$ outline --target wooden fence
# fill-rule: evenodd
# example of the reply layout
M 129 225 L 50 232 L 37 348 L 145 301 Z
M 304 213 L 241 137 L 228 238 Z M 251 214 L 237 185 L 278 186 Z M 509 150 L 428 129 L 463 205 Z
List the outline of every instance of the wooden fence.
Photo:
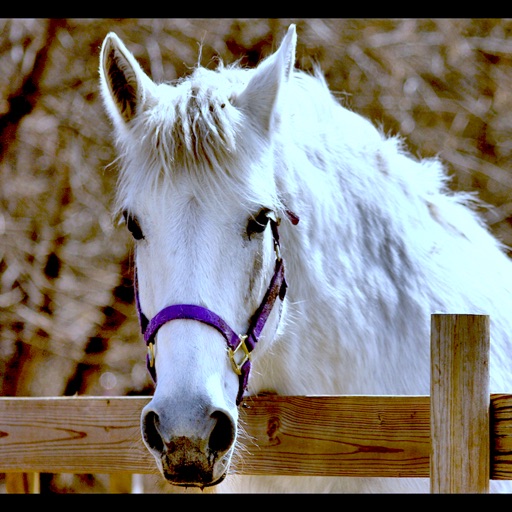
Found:
M 272 395 L 247 398 L 240 407 L 240 419 L 248 435 L 239 472 L 246 474 L 341 476 L 429 477 L 431 492 L 488 492 L 490 479 L 512 480 L 512 394 L 489 394 L 489 317 L 484 315 L 432 315 L 431 346 L 431 396 L 280 396 Z M 111 473 L 114 482 L 124 481 L 130 474 L 155 473 L 154 462 L 142 443 L 139 430 L 140 412 L 150 397 L 78 397 L 32 398 L 0 398 L 0 473 L 6 473 L 7 492 L 38 492 L 38 473 Z

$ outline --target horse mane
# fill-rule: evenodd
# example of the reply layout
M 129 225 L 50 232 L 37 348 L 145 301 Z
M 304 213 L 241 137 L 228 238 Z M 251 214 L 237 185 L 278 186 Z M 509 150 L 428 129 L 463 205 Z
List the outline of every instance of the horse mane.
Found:
M 295 69 L 281 96 L 273 129 L 268 136 L 248 123 L 243 111 L 236 106 L 237 95 L 247 85 L 254 69 L 243 69 L 237 61 L 227 67 L 220 61 L 214 71 L 197 65 L 191 74 L 174 82 L 156 85 L 140 113 L 133 119 L 129 134 L 118 132 L 118 142 L 120 167 L 117 200 L 118 212 L 134 204 L 133 196 L 142 190 L 154 196 L 176 179 L 188 179 L 199 200 L 203 197 L 218 199 L 220 208 L 228 194 L 235 194 L 251 213 L 256 205 L 282 210 L 284 200 L 279 195 L 277 185 L 273 187 L 268 184 L 280 179 L 279 165 L 286 165 L 284 154 L 290 146 L 301 150 L 317 169 L 335 165 L 339 143 L 333 141 L 332 137 L 348 142 L 363 138 L 368 146 L 378 146 L 380 158 L 375 164 L 380 173 L 364 176 L 362 171 L 357 179 L 366 193 L 370 184 L 364 181 L 378 179 L 400 181 L 408 192 L 430 204 L 439 200 L 469 205 L 477 203 L 467 194 L 450 192 L 447 186 L 449 179 L 438 159 L 425 159 L 413 165 L 400 137 L 387 136 L 366 119 L 341 106 L 330 90 L 320 69 L 314 66 L 312 74 Z M 280 154 L 271 161 L 261 161 L 269 152 L 264 150 L 272 137 L 275 151 Z M 259 172 L 248 172 L 259 161 Z M 292 130 L 294 139 L 291 144 L 286 140 Z M 436 218 L 443 209 L 433 208 Z M 294 127 L 287 125 L 293 117 Z
M 239 119 L 235 112 L 227 108 L 230 99 L 218 73 L 213 73 L 203 68 L 197 68 L 195 72 L 176 86 L 178 100 L 170 105 L 159 103 L 159 108 L 149 111 L 142 121 L 145 129 L 150 127 L 152 135 L 152 145 L 156 150 L 161 161 L 166 167 L 170 164 L 178 164 L 196 172 L 206 167 L 216 169 L 226 165 L 236 147 L 236 134 L 239 129 Z
M 178 172 L 181 178 L 190 179 L 191 183 L 201 183 L 201 190 L 210 197 L 222 198 L 227 191 L 237 194 L 248 204 L 269 202 L 269 206 L 281 204 L 277 195 L 265 199 L 255 195 L 254 191 L 269 190 L 268 183 L 248 186 L 247 180 L 261 180 L 255 173 L 243 172 L 260 159 L 260 149 L 265 142 L 262 134 L 244 126 L 244 114 L 233 105 L 238 92 L 247 84 L 251 70 L 242 69 L 238 62 L 227 66 L 219 61 L 218 68 L 211 70 L 197 66 L 191 74 L 172 83 L 165 83 L 155 86 L 154 97 L 148 99 L 145 108 L 133 119 L 130 134 L 118 132 L 117 140 L 120 166 L 118 189 L 118 210 L 122 209 L 135 191 L 142 189 L 155 192 L 164 183 L 172 183 Z M 142 166 L 146 172 L 139 172 Z

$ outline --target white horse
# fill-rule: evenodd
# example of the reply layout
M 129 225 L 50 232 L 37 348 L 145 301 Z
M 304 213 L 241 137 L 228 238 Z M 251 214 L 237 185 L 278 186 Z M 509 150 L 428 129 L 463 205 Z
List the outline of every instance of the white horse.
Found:
M 296 32 L 292 24 L 277 51 L 252 70 L 222 66 L 214 71 L 198 67 L 190 76 L 173 84 L 154 84 L 114 32 L 107 35 L 102 46 L 100 62 L 101 87 L 107 112 L 113 122 L 120 163 L 118 205 L 135 240 L 137 307 L 148 350 L 148 366 L 157 383 L 153 397 L 141 414 L 142 437 L 165 479 L 174 485 L 232 491 L 339 491 L 362 492 L 428 491 L 428 479 L 261 477 L 238 476 L 231 462 L 239 434 L 237 406 L 242 396 L 268 391 L 285 395 L 328 394 L 429 394 L 429 357 L 430 317 L 433 312 L 484 314 L 491 315 L 491 391 L 511 392 L 512 316 L 512 264 L 469 205 L 471 196 L 447 192 L 445 171 L 437 160 L 416 161 L 405 152 L 399 139 L 386 137 L 366 120 L 337 103 L 319 72 L 312 76 L 294 69 Z

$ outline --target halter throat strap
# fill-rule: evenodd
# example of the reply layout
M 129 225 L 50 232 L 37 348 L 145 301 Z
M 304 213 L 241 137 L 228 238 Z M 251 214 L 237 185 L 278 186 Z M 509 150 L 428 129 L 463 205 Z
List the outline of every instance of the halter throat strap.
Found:
M 234 371 L 239 377 L 239 388 L 236 400 L 237 406 L 241 401 L 246 388 L 251 367 L 251 354 L 272 311 L 278 297 L 284 301 L 287 286 L 284 273 L 284 262 L 280 254 L 279 239 L 277 227 L 279 222 L 269 216 L 274 242 L 274 247 L 276 254 L 274 273 L 261 303 L 249 322 L 249 328 L 246 334 L 237 334 L 219 315 L 205 307 L 191 304 L 179 304 L 167 306 L 159 312 L 149 321 L 142 311 L 139 298 L 137 272 L 136 267 L 134 278 L 136 308 L 142 333 L 148 349 L 146 359 L 148 371 L 156 384 L 155 357 L 155 347 L 157 331 L 169 321 L 180 319 L 196 320 L 212 327 L 222 334 L 227 343 L 229 357 Z M 294 216 L 292 221 L 295 225 L 299 220 Z

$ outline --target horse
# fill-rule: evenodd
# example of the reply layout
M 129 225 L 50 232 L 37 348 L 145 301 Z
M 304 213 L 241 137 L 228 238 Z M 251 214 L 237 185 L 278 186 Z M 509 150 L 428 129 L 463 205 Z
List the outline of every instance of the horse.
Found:
M 449 176 L 438 158 L 414 158 L 399 136 L 386 134 L 366 119 L 337 102 L 319 68 L 309 73 L 295 68 L 297 34 L 291 24 L 277 49 L 253 68 L 219 62 L 215 70 L 197 66 L 186 77 L 167 83 L 154 83 L 115 32 L 107 33 L 101 48 L 99 72 L 103 104 L 112 124 L 119 171 L 115 208 L 134 238 L 134 287 L 141 330 L 148 348 L 147 366 L 156 384 L 152 398 L 141 413 L 141 435 L 165 481 L 184 489 L 231 492 L 428 492 L 428 479 L 245 476 L 237 474 L 238 442 L 244 435 L 237 410 L 242 398 L 267 392 L 285 395 L 373 394 L 428 395 L 430 387 L 429 364 L 430 317 L 433 312 L 488 314 L 491 320 L 490 388 L 502 392 L 512 389 L 511 355 L 512 265 L 502 244 L 492 235 L 477 211 L 478 200 L 470 193 L 449 191 Z

